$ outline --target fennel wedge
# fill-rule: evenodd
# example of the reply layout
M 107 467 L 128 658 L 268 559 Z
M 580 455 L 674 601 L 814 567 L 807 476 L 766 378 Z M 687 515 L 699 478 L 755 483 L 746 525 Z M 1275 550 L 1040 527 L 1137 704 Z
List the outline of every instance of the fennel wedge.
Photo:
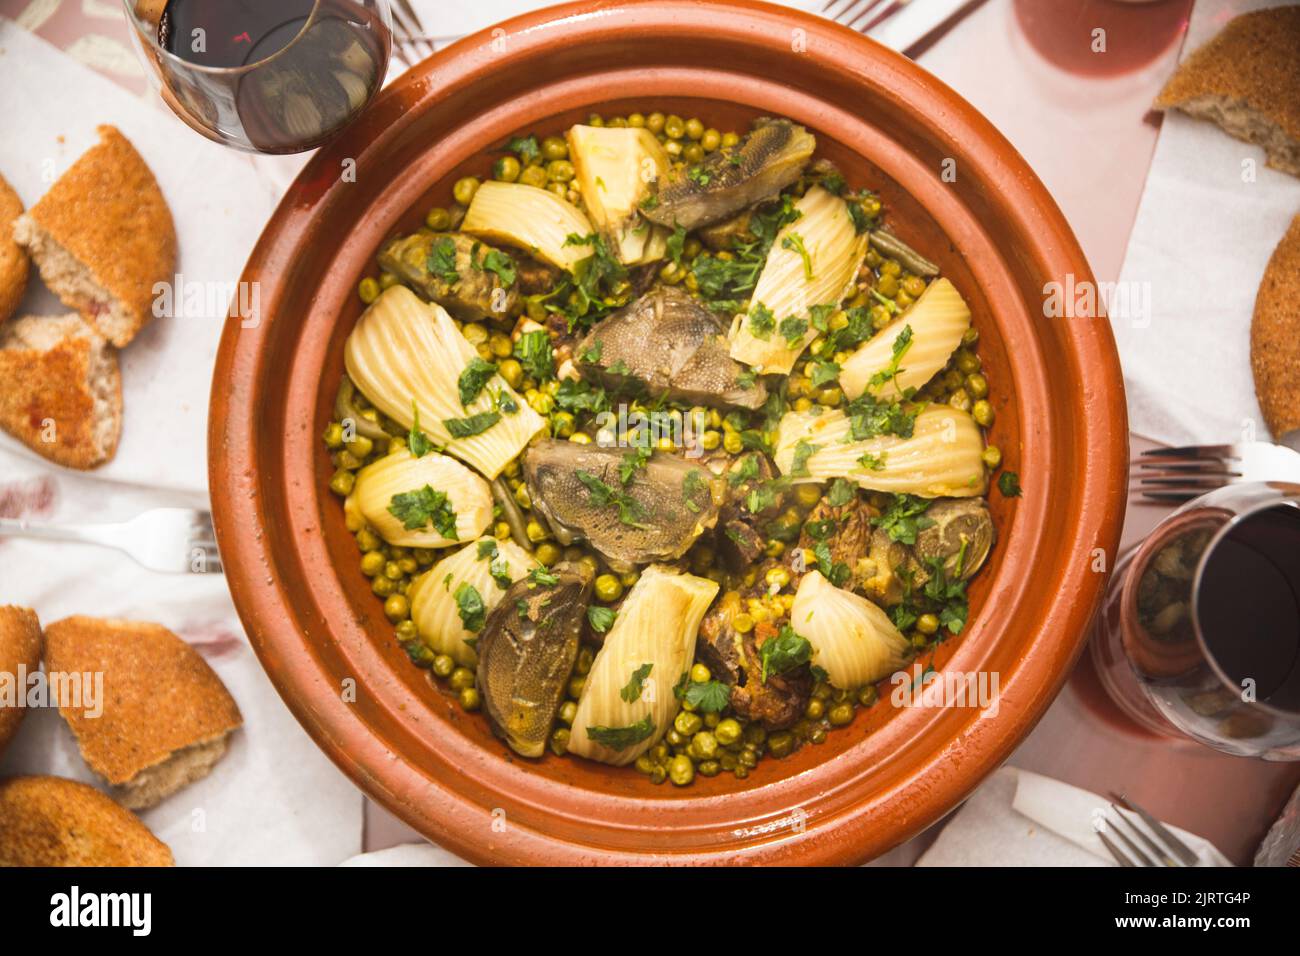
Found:
M 567 141 L 586 209 L 592 223 L 620 261 L 629 266 L 660 260 L 666 254 L 669 229 L 646 221 L 639 213 L 641 205 L 651 194 L 652 185 L 670 169 L 669 155 L 656 137 L 646 128 L 618 128 L 577 125 L 568 130 Z
M 774 461 L 782 473 L 796 483 L 843 477 L 866 489 L 898 494 L 907 493 L 924 497 L 964 497 L 985 494 L 988 481 L 982 455 L 984 446 L 980 430 L 969 413 L 948 406 L 934 405 L 917 412 L 908 438 L 892 433 L 854 439 L 855 419 L 836 409 L 820 412 L 789 412 L 780 419 Z
M 810 570 L 801 578 L 790 613 L 791 626 L 813 646 L 812 664 L 824 670 L 831 685 L 839 689 L 854 690 L 881 680 L 903 667 L 910 644 L 882 609 L 864 597 L 834 586 L 818 570 Z
M 378 409 L 405 428 L 412 428 L 418 411 L 420 429 L 431 441 L 492 479 L 547 425 L 498 374 L 492 373 L 472 400 L 463 404 L 459 382 L 468 367 L 482 361 L 475 347 L 460 333 L 450 315 L 440 305 L 423 303 L 411 290 L 399 285 L 385 290 L 363 314 L 345 344 L 344 359 L 349 378 Z
M 572 272 L 577 263 L 593 254 L 589 244 L 568 242 L 570 236 L 587 237 L 594 232 L 591 222 L 577 207 L 547 190 L 519 183 L 488 181 L 479 186 L 461 224 L 461 230 L 473 236 L 519 248 L 561 269 Z
M 509 540 L 499 541 L 492 537 L 482 537 L 451 553 L 413 581 L 408 592 L 412 619 L 424 644 L 435 653 L 449 655 L 459 666 L 474 667 L 478 660 L 475 644 L 489 614 L 498 604 L 510 585 L 526 577 L 538 564 L 534 557 Z
M 801 353 L 818 333 L 813 316 L 814 307 L 837 307 L 851 288 L 867 249 L 867 236 L 859 235 L 844 200 L 819 186 L 814 186 L 794 205 L 799 217 L 778 231 L 750 299 L 749 311 L 734 317 L 729 336 L 731 357 L 764 373 L 789 374 Z
M 493 503 L 489 487 L 483 479 L 452 458 L 433 452 L 417 458 L 404 448 L 374 462 L 357 473 L 353 490 L 345 502 L 345 510 L 363 518 L 388 544 L 406 547 L 437 548 L 476 538 L 491 523 Z
M 586 679 L 569 738 L 568 750 L 583 757 L 618 766 L 628 765 L 662 738 L 679 706 L 673 690 L 692 665 L 700 622 L 720 587 L 716 582 L 661 565 L 647 566 L 622 605 Z
M 922 386 L 943 368 L 961 343 L 963 335 L 970 326 L 970 310 L 961 295 L 947 278 L 939 278 L 930 283 L 911 307 L 855 350 L 842 365 L 839 381 L 844 394 L 853 400 L 867 391 L 880 398 L 894 399 Z

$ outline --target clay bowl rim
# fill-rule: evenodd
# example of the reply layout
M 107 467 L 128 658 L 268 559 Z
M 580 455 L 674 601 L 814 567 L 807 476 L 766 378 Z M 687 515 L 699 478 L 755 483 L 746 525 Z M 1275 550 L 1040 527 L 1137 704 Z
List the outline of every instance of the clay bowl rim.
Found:
M 765 72 L 784 57 L 794 70 L 816 70 L 828 88 L 905 104 L 915 128 L 952 151 L 1006 227 L 1020 241 L 1015 260 L 1039 279 L 1093 281 L 1075 237 L 1044 187 L 1005 139 L 965 101 L 911 62 L 855 33 L 813 16 L 748 0 L 653 0 L 631 3 L 591 0 L 519 16 L 462 41 L 426 61 L 381 94 L 351 129 L 308 162 L 263 232 L 242 279 L 261 283 L 262 313 L 251 328 L 227 327 L 217 358 L 209 427 L 210 476 L 215 524 L 231 591 L 256 653 L 287 704 L 322 749 L 366 792 L 427 836 L 476 862 L 577 863 L 861 862 L 912 836 L 950 810 L 1009 755 L 1050 704 L 1081 650 L 1107 578 L 1084 560 L 1100 548 L 1110 560 L 1117 550 L 1126 497 L 1127 421 L 1117 353 L 1105 317 L 1065 321 L 1054 328 L 1065 353 L 1054 357 L 1069 386 L 1049 385 L 1043 348 L 1028 310 L 993 306 L 1000 337 L 1018 344 L 1012 355 L 1022 466 L 1035 468 L 1002 545 L 1011 566 L 994 580 L 1002 605 L 985 608 L 951 658 L 973 672 L 986 659 L 1004 662 L 1000 711 L 993 720 L 951 710 L 894 718 L 872 741 L 881 751 L 870 761 L 844 756 L 788 778 L 721 797 L 619 798 L 542 779 L 478 748 L 462 733 L 428 744 L 459 756 L 423 770 L 402 756 L 402 745 L 415 746 L 408 708 L 421 703 L 390 677 L 392 697 L 355 706 L 340 699 L 338 656 L 367 667 L 377 659 L 357 623 L 321 620 L 320 606 L 341 607 L 329 581 L 290 581 L 301 569 L 276 561 L 320 531 L 307 505 L 282 505 L 288 486 L 314 503 L 321 492 L 313 473 L 286 451 L 316 424 L 287 418 L 280 435 L 266 436 L 266 405 L 297 372 L 274 367 L 263 347 L 276 329 L 277 304 L 298 284 L 317 280 L 299 269 L 304 254 L 340 194 L 339 163 L 351 157 L 362 165 L 406 136 L 420 110 L 500 71 L 593 43 L 651 35 L 667 48 L 675 41 L 731 45 L 761 58 Z M 1004 259 L 988 262 L 970 262 L 990 300 L 1020 292 Z M 923 203 L 938 221 L 955 221 L 958 200 L 939 189 Z M 994 252 L 973 226 L 949 239 L 957 248 Z M 489 808 L 507 803 L 513 825 L 498 837 Z M 790 39 L 798 29 L 817 66 L 798 64 Z M 807 828 L 781 827 L 792 808 L 809 807 Z M 1022 641 L 998 643 L 1019 610 L 1036 623 L 1014 622 Z M 916 158 L 899 154 L 894 166 L 919 182 Z M 911 752 L 889 748 L 913 739 L 926 747 Z M 871 794 L 860 789 L 867 772 L 875 774 Z M 789 94 L 818 103 L 815 91 Z

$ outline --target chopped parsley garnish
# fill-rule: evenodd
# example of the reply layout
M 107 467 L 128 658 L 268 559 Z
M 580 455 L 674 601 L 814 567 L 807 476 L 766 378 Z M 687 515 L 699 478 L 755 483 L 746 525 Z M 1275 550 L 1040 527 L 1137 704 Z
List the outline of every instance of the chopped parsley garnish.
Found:
M 961 567 L 964 560 L 965 542 L 963 542 L 962 550 L 958 556 L 956 572 L 951 580 L 946 573 L 943 558 L 933 558 L 928 561 L 933 574 L 923 588 L 924 596 L 940 608 L 938 615 L 941 624 L 953 635 L 961 634 L 968 617 L 969 607 L 966 592 L 966 582 L 960 579 Z
M 646 516 L 644 506 L 630 495 L 619 489 L 614 488 L 595 475 L 588 472 L 579 470 L 574 475 L 588 490 L 591 503 L 596 507 L 613 506 L 617 508 L 619 520 L 629 526 L 642 527 L 641 520 Z
M 887 454 L 882 452 L 881 454 L 877 455 L 867 452 L 858 458 L 858 464 L 863 468 L 868 470 L 877 471 L 883 470 L 886 465 Z
M 529 581 L 534 586 L 552 586 L 559 583 L 559 576 L 540 565 L 530 570 L 529 575 Z
M 463 418 L 444 419 L 443 423 L 453 439 L 461 439 L 475 436 L 487 430 L 501 420 L 501 413 L 497 411 L 485 411 Z
M 505 590 L 509 588 L 513 582 L 509 570 L 509 565 L 505 555 L 501 553 L 497 543 L 494 539 L 488 538 L 480 541 L 477 548 L 477 556 L 479 560 L 490 558 L 489 573 L 499 588 Z
M 711 175 L 701 166 L 693 166 L 687 172 L 687 178 L 692 182 L 701 187 L 706 187 L 712 179 Z
M 791 477 L 808 477 L 810 473 L 807 465 L 809 458 L 818 451 L 820 446 L 809 443 L 806 439 L 799 439 L 794 448 L 793 457 L 790 473 Z
M 812 363 L 812 369 L 810 380 L 813 387 L 818 388 L 837 381 L 841 372 L 841 368 L 837 363 L 827 360 L 817 360 Z
M 420 428 L 418 406 L 414 399 L 412 403 L 413 413 L 413 422 L 408 434 L 408 449 L 413 457 L 420 458 L 432 451 L 435 447 Z
M 517 269 L 513 260 L 507 254 L 492 248 L 482 260 L 481 268 L 496 275 L 500 281 L 502 288 L 509 289 L 514 285 L 517 279 Z
M 475 355 L 458 377 L 459 398 L 462 405 L 468 407 L 481 393 L 486 384 L 497 373 L 497 366 Z
M 757 455 L 751 454 L 745 456 L 735 463 L 727 473 L 727 482 L 734 487 L 748 480 L 758 478 L 761 474 L 759 461 Z
M 761 209 L 750 217 L 748 230 L 755 237 L 752 241 L 735 243 L 728 253 L 729 259 L 707 254 L 698 255 L 692 265 L 702 299 L 711 307 L 718 311 L 737 312 L 743 310 L 743 302 L 754 289 L 776 235 L 785 226 L 799 218 L 801 214 L 795 206 L 793 198 L 787 195 L 765 209 Z
M 555 377 L 554 357 L 550 337 L 545 330 L 534 330 L 522 334 L 514 344 L 513 353 L 520 363 L 526 374 L 540 383 Z
M 1004 497 L 1011 498 L 1020 497 L 1022 494 L 1022 490 L 1017 472 L 1005 471 L 999 475 L 997 483 L 999 490 Z
M 808 282 L 814 279 L 813 265 L 811 256 L 802 238 L 798 233 L 792 232 L 782 241 L 782 248 L 787 250 L 796 252 L 802 259 L 805 278 Z
M 627 268 L 611 254 L 604 238 L 596 234 L 582 236 L 575 233 L 566 237 L 565 245 L 589 246 L 593 250 L 591 255 L 577 262 L 573 267 L 567 306 L 561 309 L 569 319 L 570 327 L 579 322 L 591 322 L 625 303 L 626 296 L 618 299 L 612 298 L 612 287 L 627 278 Z
M 748 320 L 748 327 L 751 334 L 756 338 L 763 340 L 768 340 L 776 326 L 775 317 L 769 308 L 760 302 L 755 304 L 751 309 Z
M 417 490 L 395 494 L 391 499 L 388 511 L 401 522 L 406 530 L 421 530 L 431 525 L 442 537 L 451 540 L 458 540 L 456 525 L 456 515 L 446 494 L 427 485 Z
M 821 186 L 836 195 L 841 195 L 846 185 L 845 177 L 837 172 L 831 172 L 822 177 Z
M 840 507 L 849 503 L 855 499 L 857 490 L 856 485 L 844 478 L 836 478 L 832 483 L 826 497 L 827 503 L 833 507 Z
M 667 252 L 671 260 L 680 267 L 681 264 L 687 235 L 687 231 L 683 226 L 677 225 L 673 233 L 667 240 Z
M 613 750 L 625 750 L 650 738 L 656 730 L 652 717 L 648 715 L 633 725 L 622 727 L 606 727 L 590 726 L 585 729 L 589 740 Z
M 749 390 L 755 385 L 757 374 L 755 370 L 751 368 L 747 368 L 735 375 L 734 385 L 741 390 Z
M 597 633 L 604 634 L 612 627 L 617 615 L 615 611 L 607 607 L 592 605 L 587 609 L 587 617 L 591 627 Z
M 785 339 L 788 346 L 794 348 L 802 339 L 808 330 L 809 324 L 807 320 L 792 316 L 781 320 L 779 327 L 779 333 Z
M 711 680 L 703 683 L 690 682 L 682 687 L 678 696 L 686 704 L 691 706 L 697 713 L 719 713 L 727 707 L 730 701 L 730 687 L 721 681 Z
M 620 691 L 620 696 L 626 703 L 633 703 L 641 697 L 645 680 L 653 670 L 653 663 L 647 662 L 638 667 L 632 674 L 628 682 Z
M 449 286 L 454 285 L 460 280 L 460 274 L 456 266 L 457 252 L 456 242 L 452 239 L 445 237 L 436 240 L 431 247 L 427 262 L 427 269 L 435 275 L 444 283 Z
M 829 325 L 830 317 L 836 312 L 836 306 L 832 304 L 824 304 L 820 305 L 814 305 L 809 308 L 809 315 L 811 324 L 813 328 L 822 333 L 827 333 L 829 330 Z
M 682 487 L 682 496 L 685 507 L 693 513 L 699 513 L 702 505 L 696 500 L 700 490 L 707 490 L 707 483 L 698 470 L 693 469 L 684 476 Z
M 647 444 L 638 446 L 623 455 L 619 467 L 620 484 L 626 485 L 630 483 L 638 471 L 644 468 L 652 456 L 654 450 Z
M 930 500 L 907 494 L 894 495 L 888 506 L 880 516 L 872 519 L 872 524 L 885 530 L 891 540 L 908 545 L 915 545 L 918 532 L 932 526 L 935 522 L 924 514 L 932 504 Z
M 572 379 L 565 379 L 560 382 L 559 388 L 555 396 L 555 403 L 558 408 L 574 414 L 584 412 L 598 413 L 609 409 L 609 401 L 606 391 L 599 386 L 592 385 L 584 380 Z
M 888 434 L 910 439 L 913 434 L 916 414 L 897 402 L 880 402 L 868 392 L 847 404 L 846 408 L 850 423 L 850 440 L 861 441 Z
M 640 201 L 640 207 L 645 210 L 649 211 L 655 209 L 659 204 L 659 199 L 657 195 L 649 195 Z
M 788 672 L 810 661 L 812 654 L 811 644 L 808 640 L 795 632 L 789 624 L 782 626 L 777 636 L 769 639 L 760 647 L 761 675 L 760 682 L 766 684 L 769 674 L 778 675 Z
M 516 154 L 522 162 L 526 165 L 535 161 L 541 157 L 541 152 L 537 139 L 532 135 L 525 137 L 515 137 L 510 139 L 507 145 L 508 149 Z
M 590 347 L 583 351 L 580 357 L 580 361 L 589 364 L 599 364 L 603 349 L 603 344 L 602 340 L 596 339 Z
M 453 595 L 457 604 L 458 614 L 465 629 L 472 632 L 479 632 L 485 624 L 486 608 L 482 597 L 476 588 L 467 582 L 462 582 L 457 588 Z
M 867 214 L 858 201 L 849 201 L 846 203 L 849 215 L 853 223 L 856 234 L 860 235 L 868 231 L 872 225 L 872 219 Z
M 903 369 L 899 367 L 902 359 L 912 344 L 913 334 L 911 325 L 905 325 L 893 342 L 891 352 L 891 360 L 888 366 L 876 372 L 870 380 L 870 386 L 877 387 L 892 380 L 896 381 L 898 376 Z

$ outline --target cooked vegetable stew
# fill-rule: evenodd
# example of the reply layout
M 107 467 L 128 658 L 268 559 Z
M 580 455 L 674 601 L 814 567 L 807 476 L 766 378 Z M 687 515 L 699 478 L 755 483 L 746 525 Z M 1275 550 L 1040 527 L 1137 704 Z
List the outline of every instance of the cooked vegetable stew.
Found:
M 968 625 L 967 585 L 996 542 L 985 495 L 1002 456 L 984 437 L 995 416 L 969 310 L 957 287 L 889 230 L 879 198 L 816 156 L 815 135 L 789 120 L 760 119 L 751 130 L 720 131 L 697 119 L 657 113 L 590 119 L 561 135 L 516 137 L 482 164 L 487 176 L 456 181 L 449 205 L 428 211 L 423 229 L 387 242 L 357 292 L 367 308 L 345 345 L 346 372 L 324 440 L 336 469 L 330 481 L 361 551 L 360 565 L 406 653 L 524 757 L 563 753 L 637 770 L 656 783 L 729 773 L 744 779 L 762 758 L 784 758 L 877 703 L 883 681 Z

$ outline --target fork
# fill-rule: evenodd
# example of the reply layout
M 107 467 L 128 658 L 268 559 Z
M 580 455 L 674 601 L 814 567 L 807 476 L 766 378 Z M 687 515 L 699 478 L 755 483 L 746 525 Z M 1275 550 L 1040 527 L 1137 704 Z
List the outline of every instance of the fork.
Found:
M 912 0 L 827 0 L 821 11 L 822 15 L 852 29 L 866 33 L 905 7 Z
M 1234 444 L 1151 449 L 1142 453 L 1134 464 L 1132 477 L 1143 496 L 1152 501 L 1170 503 L 1186 501 L 1227 485 L 1255 481 L 1289 481 L 1300 483 L 1300 452 L 1288 447 L 1265 442 L 1243 442 Z
M 408 68 L 436 52 L 436 44 L 457 40 L 459 36 L 428 36 L 414 8 L 408 0 L 394 0 L 390 5 L 394 24 L 394 51 L 397 56 Z
M 1188 867 L 1197 865 L 1199 859 L 1189 847 L 1158 820 L 1123 795 L 1110 792 L 1110 807 L 1118 821 L 1113 823 L 1110 816 L 1103 817 L 1125 846 L 1127 852 L 1120 850 L 1116 843 L 1108 838 L 1102 827 L 1095 829 L 1098 837 L 1121 867 Z M 1149 835 L 1121 811 L 1121 806 L 1138 817 L 1154 836 Z M 1138 843 L 1142 844 L 1146 849 L 1139 848 Z
M 121 550 L 147 569 L 170 573 L 222 573 L 222 567 L 209 512 L 184 508 L 159 508 L 144 512 L 123 523 L 78 525 L 34 523 L 23 519 L 0 519 L 0 537 L 11 536 L 96 544 Z

